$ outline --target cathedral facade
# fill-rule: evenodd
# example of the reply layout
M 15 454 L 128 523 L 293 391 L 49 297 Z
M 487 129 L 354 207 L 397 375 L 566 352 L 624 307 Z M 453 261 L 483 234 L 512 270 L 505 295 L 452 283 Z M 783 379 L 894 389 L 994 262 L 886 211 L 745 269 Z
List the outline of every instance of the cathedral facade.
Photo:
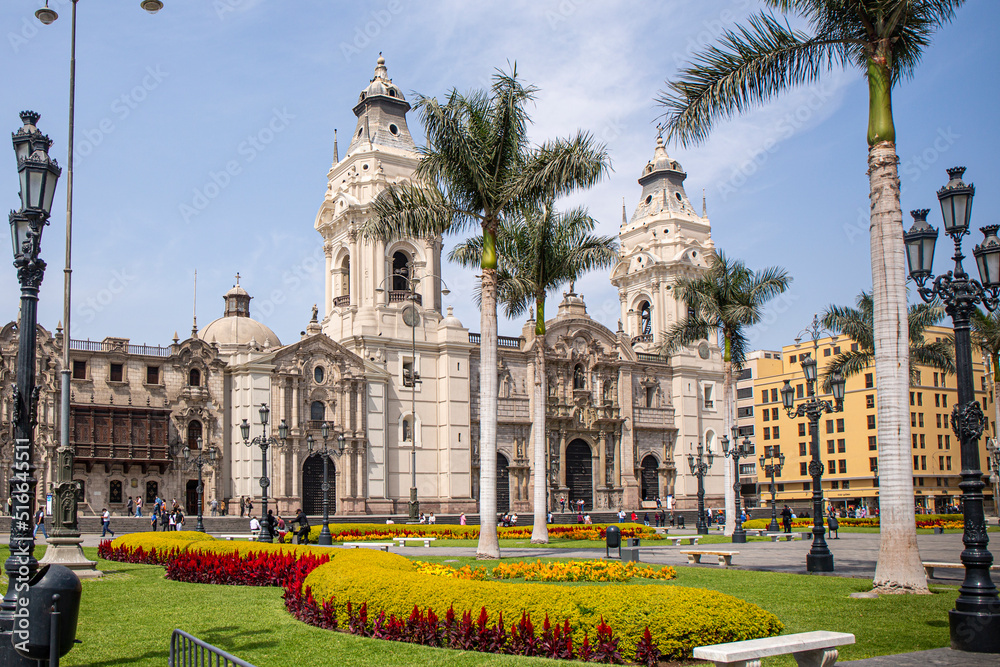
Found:
M 84 484 L 85 511 L 122 510 L 130 496 L 175 498 L 191 512 L 197 510 L 197 470 L 187 462 L 198 454 L 214 450 L 217 459 L 204 468 L 204 502 L 226 502 L 232 513 L 244 495 L 260 500 L 263 487 L 280 514 L 302 507 L 313 515 L 322 512 L 322 446 L 331 451 L 331 512 L 343 514 L 405 514 L 414 488 L 422 511 L 476 513 L 479 494 L 480 379 L 482 372 L 497 372 L 499 392 L 497 475 L 498 510 L 532 511 L 534 360 L 540 346 L 546 359 L 545 453 L 548 507 L 556 510 L 559 497 L 584 501 L 587 509 L 637 509 L 668 498 L 680 509 L 696 506 L 697 483 L 685 459 L 700 443 L 720 454 L 722 361 L 718 346 L 707 340 L 666 357 L 660 353 L 659 334 L 686 315 L 686 306 L 672 295 L 676 280 L 703 272 L 714 248 L 708 217 L 694 210 L 682 185 L 686 175 L 658 138 L 652 158 L 640 173 L 641 199 L 630 219 L 622 212 L 620 260 L 609 278 L 618 289 L 621 317 L 615 331 L 590 318 L 584 298 L 570 284 L 540 339 L 530 319 L 518 337 L 500 337 L 497 369 L 480 369 L 479 335 L 465 327 L 446 304 L 449 288 L 441 276 L 442 239 L 404 239 L 388 244 L 366 242 L 359 233 L 381 189 L 412 177 L 420 158 L 407 124 L 408 103 L 380 57 L 372 78 L 352 109 L 358 121 L 342 159 L 338 147 L 314 224 L 326 257 L 323 296 L 299 341 L 287 345 L 251 315 L 251 296 L 237 283 L 224 297 L 223 316 L 166 347 L 135 346 L 123 339 L 71 342 L 72 385 L 70 438 L 76 457 L 73 476 Z M 58 431 L 61 330 L 52 335 L 39 327 L 39 488 L 51 489 Z M 11 385 L 18 327 L 12 322 L 0 332 L 1 378 Z M 706 479 L 708 505 L 722 506 L 722 466 L 715 465 Z M 10 396 L 3 393 L 1 439 L 10 439 Z M 260 405 L 268 405 L 268 427 L 261 427 Z M 249 441 L 266 435 L 266 450 Z

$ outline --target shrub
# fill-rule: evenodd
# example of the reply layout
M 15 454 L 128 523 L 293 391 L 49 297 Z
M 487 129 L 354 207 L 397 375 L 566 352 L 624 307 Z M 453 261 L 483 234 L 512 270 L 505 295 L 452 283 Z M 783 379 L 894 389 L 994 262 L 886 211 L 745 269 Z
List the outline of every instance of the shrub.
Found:
M 331 537 L 334 542 L 353 541 L 383 541 L 396 537 L 434 537 L 440 540 L 463 539 L 479 539 L 479 526 L 472 525 L 462 526 L 455 525 L 401 524 L 330 524 Z M 551 539 L 604 540 L 607 524 L 582 525 L 571 524 L 569 525 L 550 525 L 548 530 Z M 627 524 L 612 524 L 620 527 L 622 538 L 637 537 L 647 540 L 663 539 L 652 527 L 629 523 Z M 530 539 L 532 526 L 518 526 L 516 527 L 498 527 L 498 535 L 505 539 Z M 318 538 L 323 525 L 315 525 L 310 527 L 309 540 L 315 542 Z
M 964 528 L 963 515 L 946 514 L 944 515 L 916 515 L 916 527 L 923 528 L 941 527 L 948 528 Z M 879 517 L 852 518 L 843 517 L 838 517 L 839 527 L 880 527 Z M 770 518 L 748 520 L 743 524 L 745 529 L 766 529 L 770 523 Z M 812 526 L 815 521 L 811 518 L 797 518 L 792 521 L 792 526 L 806 528 Z
M 473 568 L 466 566 L 457 569 L 447 565 L 415 561 L 417 571 L 426 574 L 470 580 L 505 579 L 524 579 L 528 581 L 565 582 L 570 581 L 586 581 L 599 582 L 626 581 L 632 578 L 671 579 L 676 578 L 676 571 L 668 566 L 658 569 L 640 566 L 636 563 L 615 561 L 593 560 L 543 563 L 539 560 L 533 563 L 527 562 L 501 563 L 493 568 Z
M 365 605 L 369 613 L 404 619 L 410 617 L 415 599 L 438 614 L 452 608 L 461 614 L 485 610 L 487 623 L 493 627 L 505 618 L 519 619 L 523 613 L 534 619 L 548 617 L 570 622 L 574 642 L 581 643 L 586 636 L 588 651 L 613 654 L 609 637 L 602 633 L 605 626 L 618 633 L 620 651 L 623 657 L 634 659 L 636 648 L 648 626 L 653 641 L 665 657 L 673 659 L 689 656 L 695 646 L 775 635 L 783 627 L 776 617 L 752 604 L 712 591 L 672 586 L 629 586 L 615 585 L 566 587 L 553 585 L 513 586 L 505 583 L 441 578 L 430 584 L 411 562 L 397 554 L 349 552 L 337 556 L 336 563 L 320 566 L 306 577 L 303 588 L 319 602 L 336 602 L 339 625 L 347 624 L 346 604 Z

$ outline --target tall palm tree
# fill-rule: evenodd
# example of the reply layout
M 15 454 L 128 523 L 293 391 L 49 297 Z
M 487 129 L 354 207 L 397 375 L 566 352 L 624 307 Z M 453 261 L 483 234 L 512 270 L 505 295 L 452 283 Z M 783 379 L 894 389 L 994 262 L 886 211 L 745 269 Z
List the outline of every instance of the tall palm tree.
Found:
M 792 86 L 816 81 L 832 66 L 853 67 L 866 77 L 869 91 L 868 158 L 871 207 L 871 258 L 876 319 L 874 333 L 875 367 L 879 380 L 878 436 L 880 441 L 881 514 L 880 551 L 873 585 L 880 590 L 927 592 L 927 588 L 916 544 L 912 478 L 909 456 L 907 307 L 898 168 L 891 100 L 894 85 L 912 76 L 933 32 L 951 21 L 962 0 L 764 0 L 770 7 L 799 16 L 809 24 L 811 32 L 796 31 L 770 13 L 763 12 L 750 18 L 748 24 L 724 32 L 717 45 L 707 47 L 682 69 L 659 100 L 667 109 L 667 132 L 685 145 L 704 141 L 716 120 L 729 117 L 765 102 Z
M 408 237 L 431 238 L 478 228 L 484 239 L 481 255 L 480 433 L 480 535 L 477 558 L 496 559 L 500 555 L 496 529 L 497 339 L 496 293 L 497 254 L 496 243 L 500 223 L 553 198 L 597 183 L 610 168 L 606 148 L 583 131 L 573 137 L 548 141 L 534 148 L 528 144 L 527 131 L 530 119 L 525 109 L 538 89 L 521 84 L 514 65 L 510 74 L 497 70 L 489 91 L 477 90 L 465 96 L 453 89 L 443 104 L 435 98 L 418 96 L 417 104 L 427 135 L 427 145 L 421 149 L 421 158 L 412 181 L 393 183 L 379 194 L 373 205 L 374 216 L 362 226 L 363 239 L 384 243 Z
M 772 267 L 756 272 L 746 267 L 742 261 L 729 259 L 720 250 L 712 256 L 708 270 L 699 277 L 679 280 L 674 291 L 678 299 L 687 303 L 689 315 L 665 332 L 662 345 L 665 353 L 670 354 L 682 346 L 694 343 L 712 334 L 723 342 L 724 377 L 723 402 L 725 413 L 725 432 L 730 434 L 735 423 L 735 395 L 733 390 L 734 374 L 743 368 L 748 350 L 747 329 L 760 321 L 765 303 L 786 290 L 791 279 L 783 268 Z M 725 465 L 726 532 L 732 535 L 735 525 L 734 476 L 729 465 Z
M 544 349 L 546 293 L 567 282 L 574 281 L 590 270 L 611 267 L 618 259 L 617 237 L 591 234 L 597 223 L 584 208 L 577 208 L 562 214 L 556 213 L 550 201 L 540 211 L 528 213 L 522 221 L 508 218 L 501 223 L 497 239 L 498 263 L 498 301 L 503 304 L 508 317 L 520 316 L 533 305 L 536 311 L 534 348 L 535 354 L 534 382 L 533 447 L 533 511 L 534 521 L 531 543 L 548 543 L 547 522 L 545 446 L 547 392 Z M 453 249 L 448 258 L 465 266 L 473 266 L 481 255 L 482 236 L 471 239 Z
M 824 312 L 822 319 L 823 326 L 834 332 L 846 335 L 857 345 L 857 349 L 844 351 L 835 357 L 826 368 L 824 376 L 828 378 L 836 371 L 846 378 L 859 373 L 871 366 L 875 358 L 874 343 L 874 305 L 871 292 L 862 291 L 856 299 L 856 307 L 830 305 Z M 955 374 L 954 355 L 954 345 L 951 339 L 932 341 L 926 340 L 924 335 L 927 327 L 939 323 L 945 316 L 944 308 L 939 305 L 923 303 L 909 306 L 908 314 L 909 366 L 909 384 L 917 383 L 917 365 L 929 366 L 948 374 Z

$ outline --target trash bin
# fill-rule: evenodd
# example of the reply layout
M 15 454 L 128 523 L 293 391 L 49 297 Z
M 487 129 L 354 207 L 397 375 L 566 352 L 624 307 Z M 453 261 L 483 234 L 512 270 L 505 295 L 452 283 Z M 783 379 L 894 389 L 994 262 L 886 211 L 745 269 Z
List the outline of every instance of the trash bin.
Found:
M 634 538 L 626 538 L 627 543 L 626 546 L 629 547 L 640 547 L 640 538 L 636 537 Z
M 615 525 L 609 525 L 606 529 L 606 557 L 610 558 L 610 549 L 614 548 L 619 550 L 618 557 L 621 558 L 621 530 Z
M 15 625 L 14 642 L 15 648 L 22 656 L 36 660 L 47 660 L 50 656 L 50 649 L 53 596 L 58 595 L 55 607 L 59 613 L 58 618 L 57 638 L 59 655 L 64 656 L 74 645 L 81 598 L 82 588 L 79 578 L 67 567 L 55 563 L 41 566 L 29 583 L 27 614 L 29 620 L 27 641 L 22 644 Z
M 685 528 L 685 520 L 683 515 L 678 515 L 677 520 L 677 526 L 680 530 Z

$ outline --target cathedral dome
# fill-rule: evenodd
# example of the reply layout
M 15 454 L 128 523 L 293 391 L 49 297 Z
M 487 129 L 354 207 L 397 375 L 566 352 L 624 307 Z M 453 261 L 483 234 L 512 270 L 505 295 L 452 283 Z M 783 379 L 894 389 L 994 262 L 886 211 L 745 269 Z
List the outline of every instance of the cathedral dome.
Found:
M 215 342 L 222 346 L 259 346 L 263 348 L 281 347 L 280 340 L 270 328 L 250 317 L 249 303 L 252 297 L 239 285 L 237 275 L 237 284 L 224 295 L 225 305 L 224 316 L 215 320 L 197 332 L 200 339 L 210 343 Z
M 369 97 L 382 96 L 389 97 L 405 102 L 405 98 L 399 87 L 394 84 L 388 76 L 384 58 L 380 54 L 378 58 L 373 78 L 368 86 L 361 93 L 359 97 L 359 104 Z

